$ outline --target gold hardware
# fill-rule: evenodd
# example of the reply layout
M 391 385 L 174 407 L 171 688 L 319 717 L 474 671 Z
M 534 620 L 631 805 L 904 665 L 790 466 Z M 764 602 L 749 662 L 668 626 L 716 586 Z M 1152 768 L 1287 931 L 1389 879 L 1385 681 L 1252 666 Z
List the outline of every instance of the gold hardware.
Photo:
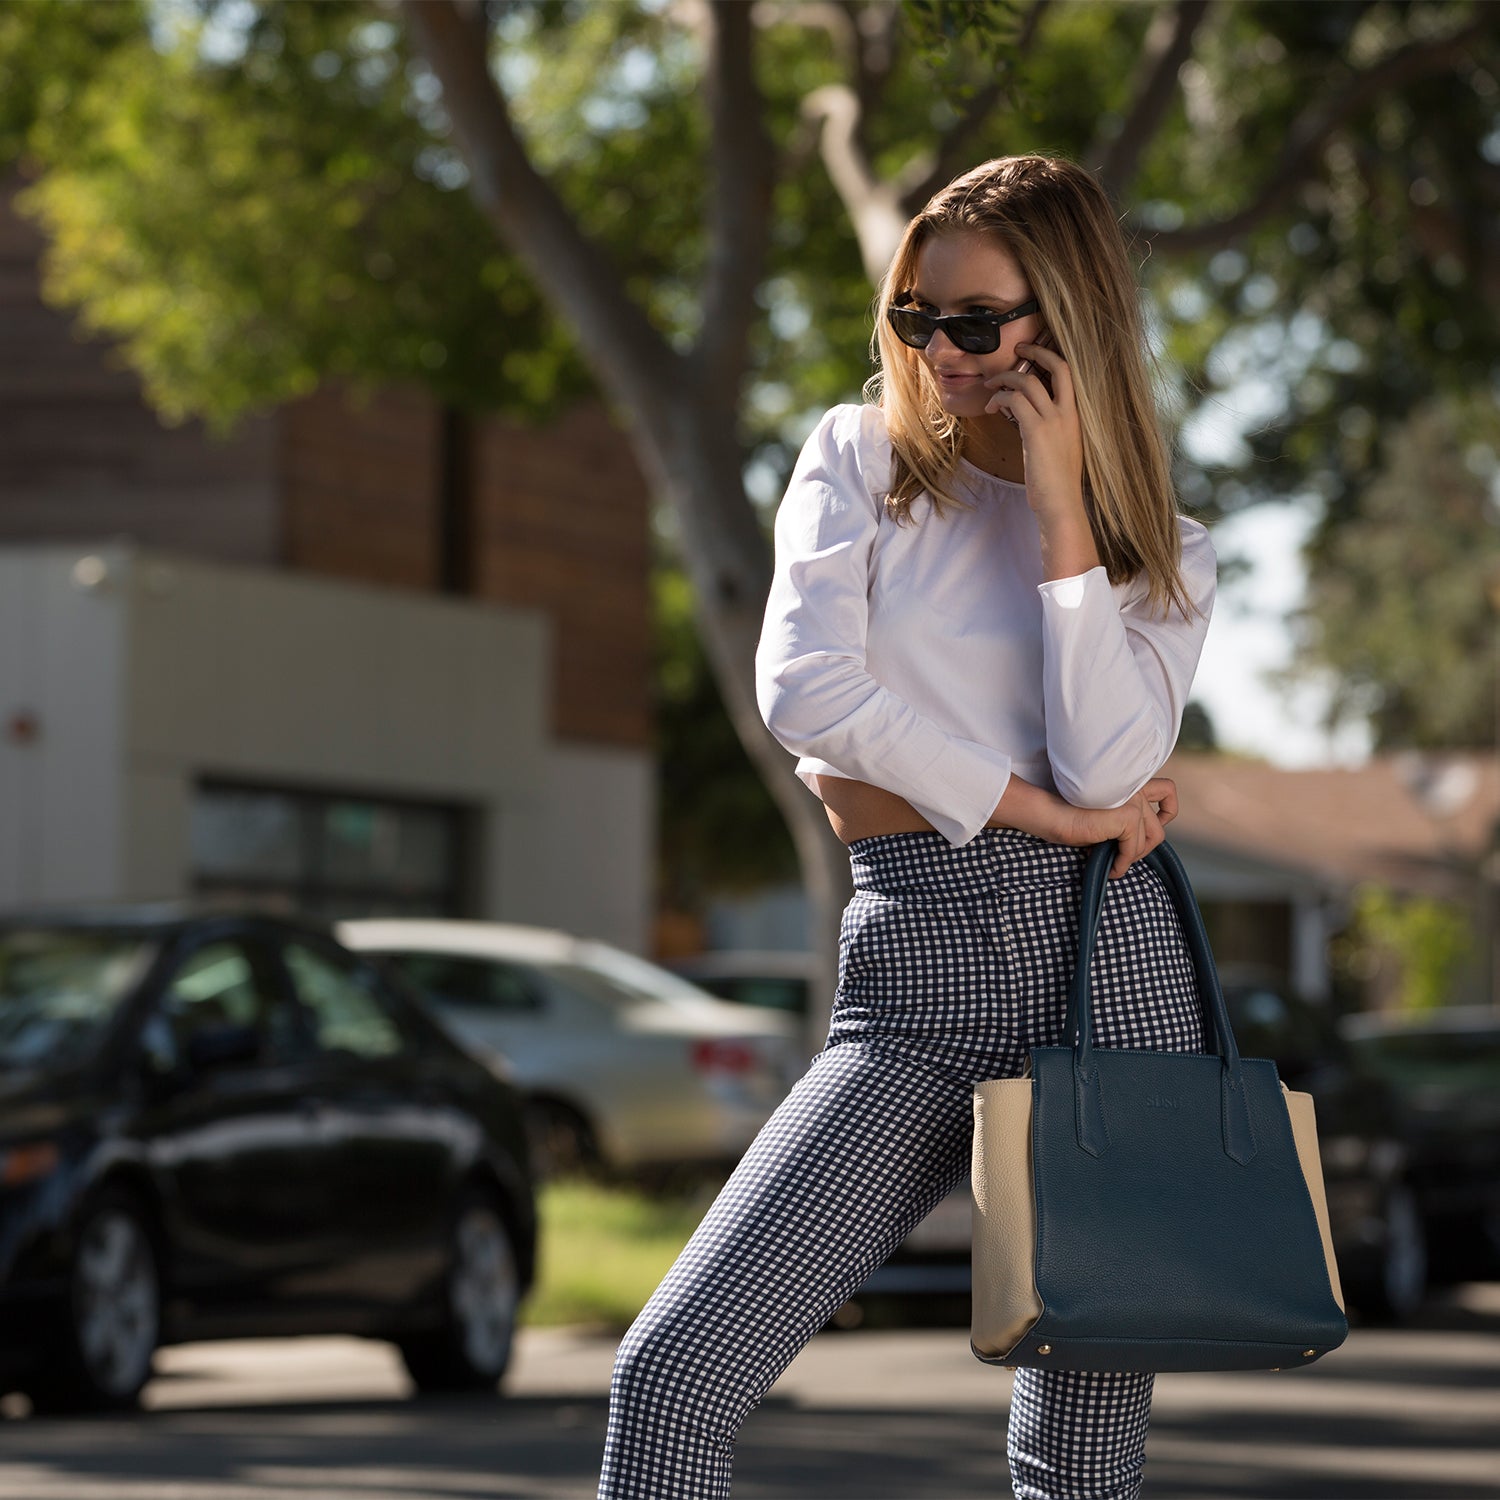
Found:
M 1049 1344 L 1045 1344 L 1038 1346 L 1037 1353 L 1043 1355 L 1049 1355 L 1052 1351 L 1052 1346 Z
M 1003 1368 L 1012 1371 L 1016 1371 L 1019 1367 L 1015 1365 L 1004 1365 Z
M 1310 1348 L 1303 1351 L 1303 1357 L 1308 1358 L 1313 1357 L 1317 1353 L 1316 1349 Z
M 1271 1372 L 1276 1372 L 1280 1371 L 1282 1367 L 1270 1367 Z

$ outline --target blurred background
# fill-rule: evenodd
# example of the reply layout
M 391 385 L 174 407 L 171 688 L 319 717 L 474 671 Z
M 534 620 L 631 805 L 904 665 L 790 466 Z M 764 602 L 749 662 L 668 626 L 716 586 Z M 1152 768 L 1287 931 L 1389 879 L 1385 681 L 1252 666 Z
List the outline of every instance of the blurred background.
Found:
M 157 1345 L 224 1331 L 229 1283 L 251 1325 L 346 1258 L 311 1208 L 273 1275 L 241 1243 L 287 1189 L 265 1162 L 229 1193 L 225 1117 L 257 1150 L 299 1110 L 380 1178 L 398 1110 L 425 1088 L 445 1130 L 479 1141 L 433 1166 L 445 1187 L 401 1230 L 409 1276 L 369 1275 L 361 1310 L 304 1295 L 289 1328 L 384 1333 L 381 1305 L 425 1306 L 403 1348 L 412 1380 L 455 1369 L 454 1277 L 477 1276 L 505 1348 L 463 1368 L 493 1389 L 516 1321 L 622 1328 L 822 1033 L 848 873 L 820 810 L 759 724 L 750 683 L 776 504 L 805 433 L 868 378 L 871 297 L 906 218 L 954 174 L 994 154 L 1060 152 L 1095 168 L 1117 203 L 1139 268 L 1182 509 L 1210 524 L 1221 561 L 1220 599 L 1176 754 L 1181 815 L 1174 827 L 1237 1010 L 1242 1042 L 1315 1093 L 1350 1291 L 1370 1321 L 1416 1319 L 1436 1291 L 1500 1277 L 1500 638 L 1500 11 L 1468 0 L 974 0 L 414 0 L 12 0 L 0 7 L 0 1208 L 0 1286 L 28 1305 L 80 1296 L 138 1308 L 90 1375 L 86 1319 L 29 1390 L 45 1401 L 135 1402 Z M 926 1225 L 842 1321 L 888 1321 L 966 1292 L 967 1201 Z M 435 1082 L 450 1043 L 486 1082 Z M 266 1069 L 284 1073 L 286 1118 L 264 1105 Z M 187 1159 L 206 1162 L 214 1193 L 184 1187 Z

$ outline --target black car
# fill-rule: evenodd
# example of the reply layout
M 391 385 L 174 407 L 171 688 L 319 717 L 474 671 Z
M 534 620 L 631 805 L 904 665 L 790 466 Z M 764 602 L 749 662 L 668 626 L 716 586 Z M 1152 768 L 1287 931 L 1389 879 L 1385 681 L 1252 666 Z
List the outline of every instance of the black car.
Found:
M 0 921 L 0 1390 L 23 1389 L 39 1408 L 127 1406 L 136 1402 L 157 1345 L 206 1338 L 334 1332 L 394 1340 L 418 1389 L 492 1387 L 506 1369 L 519 1304 L 534 1274 L 535 1216 L 519 1103 L 504 1079 L 457 1043 L 398 981 L 347 951 L 318 927 L 266 916 L 136 910 Z
M 1402 1135 L 1412 1156 L 1412 1181 L 1427 1234 L 1435 1275 L 1443 1282 L 1500 1277 L 1500 1011 L 1485 1007 L 1447 1007 L 1416 1015 L 1353 1014 L 1340 1023 L 1344 1036 L 1363 1066 L 1390 1086 L 1400 1110 Z
M 1228 969 L 1223 976 L 1225 996 L 1241 1055 L 1274 1058 L 1284 1084 L 1313 1098 L 1331 1230 L 1346 1301 L 1369 1321 L 1401 1321 L 1413 1315 L 1424 1301 L 1433 1269 L 1429 1261 L 1427 1228 L 1420 1203 L 1418 1162 L 1395 1096 L 1388 1082 L 1345 1043 L 1331 1008 L 1301 1000 L 1275 982 L 1262 982 Z

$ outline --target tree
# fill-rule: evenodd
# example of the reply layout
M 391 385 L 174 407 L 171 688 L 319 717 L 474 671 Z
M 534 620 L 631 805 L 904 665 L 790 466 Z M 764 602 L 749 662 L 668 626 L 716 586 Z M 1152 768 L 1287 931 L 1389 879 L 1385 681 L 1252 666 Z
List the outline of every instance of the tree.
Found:
M 1330 668 L 1335 681 L 1329 727 L 1356 715 L 1370 721 L 1378 750 L 1495 747 L 1500 656 L 1496 611 L 1500 608 L 1500 497 L 1496 491 L 1493 453 L 1500 444 L 1500 421 L 1487 394 L 1460 407 L 1455 400 L 1429 399 L 1386 435 L 1379 475 L 1358 493 L 1358 510 L 1325 536 L 1300 619 L 1302 669 Z
M 1299 400 L 1349 358 L 1337 350 L 1390 284 L 1357 268 L 1366 239 L 1399 238 L 1429 209 L 1420 307 L 1428 323 L 1494 291 L 1490 180 L 1467 189 L 1494 120 L 1496 9 L 1462 3 L 1049 4 L 966 6 L 946 0 L 763 4 L 405 3 L 414 56 L 381 7 L 272 0 L 232 7 L 204 0 L 201 25 L 123 45 L 104 53 L 93 77 L 41 105 L 25 140 L 40 179 L 29 200 L 55 239 L 51 289 L 124 344 L 162 410 L 220 417 L 302 390 L 324 374 L 421 377 L 459 404 L 538 402 L 588 373 L 628 422 L 643 466 L 669 512 L 696 601 L 698 630 L 735 731 L 787 820 L 809 891 L 827 972 L 847 879 L 843 850 L 758 719 L 749 673 L 770 564 L 750 486 L 771 492 L 806 413 L 858 386 L 870 288 L 902 219 L 955 169 L 1004 150 L 1061 149 L 1097 166 L 1141 235 L 1181 407 L 1268 331 L 1284 340 L 1285 388 Z M 1493 335 L 1419 347 L 1404 315 L 1381 347 L 1413 356 L 1411 379 L 1469 380 L 1494 364 Z M 1183 489 L 1210 514 L 1252 494 L 1230 466 L 1183 463 Z M 1275 452 L 1289 479 L 1314 471 L 1324 439 L 1294 430 Z M 1350 177 L 1382 183 L 1380 234 L 1368 234 L 1348 195 Z M 1418 165 L 1438 193 L 1396 198 L 1387 186 Z M 1355 362 L 1347 375 L 1378 391 L 1382 375 Z

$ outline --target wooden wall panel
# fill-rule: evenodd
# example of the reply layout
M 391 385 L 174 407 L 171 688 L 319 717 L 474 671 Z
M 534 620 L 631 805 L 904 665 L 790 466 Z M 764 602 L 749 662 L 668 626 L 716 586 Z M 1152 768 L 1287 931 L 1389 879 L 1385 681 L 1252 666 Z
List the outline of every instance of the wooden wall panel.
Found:
M 481 424 L 475 436 L 472 467 L 474 483 L 475 592 L 483 597 L 540 608 L 554 621 L 554 732 L 563 737 L 643 747 L 650 744 L 651 644 L 649 495 L 626 438 L 610 422 L 602 406 L 588 402 L 540 430 L 494 419 Z
M 439 587 L 439 499 L 442 429 L 440 410 L 422 391 L 385 389 L 366 401 L 351 398 L 337 386 L 327 386 L 312 396 L 282 409 L 281 473 L 283 561 L 293 568 L 380 583 L 426 589 Z

